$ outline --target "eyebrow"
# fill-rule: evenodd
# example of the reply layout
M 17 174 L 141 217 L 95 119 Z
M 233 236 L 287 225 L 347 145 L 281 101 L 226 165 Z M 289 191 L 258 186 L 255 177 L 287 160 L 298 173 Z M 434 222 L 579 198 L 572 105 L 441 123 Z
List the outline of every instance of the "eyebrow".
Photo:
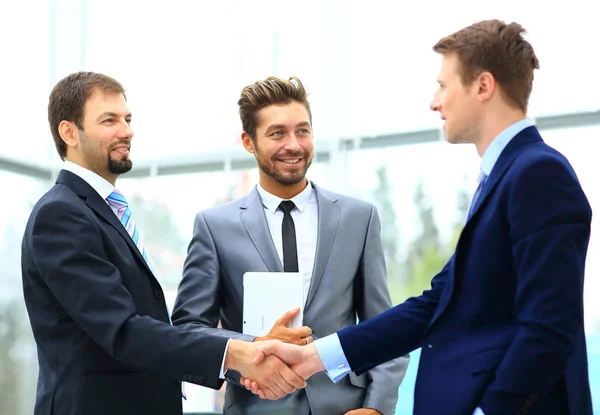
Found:
M 97 121 L 101 121 L 103 118 L 110 117 L 117 117 L 118 119 L 119 115 L 118 114 L 113 112 L 108 111 L 103 113 L 97 118 Z M 132 118 L 132 114 L 130 113 L 129 113 L 123 118 L 127 118 L 131 119 Z
M 274 130 L 281 129 L 285 129 L 286 127 L 285 125 L 281 124 L 275 124 L 270 126 L 269 126 L 266 131 L 266 133 L 268 133 Z M 306 127 L 310 127 L 310 123 L 306 121 L 304 122 L 302 122 L 296 125 L 295 128 Z

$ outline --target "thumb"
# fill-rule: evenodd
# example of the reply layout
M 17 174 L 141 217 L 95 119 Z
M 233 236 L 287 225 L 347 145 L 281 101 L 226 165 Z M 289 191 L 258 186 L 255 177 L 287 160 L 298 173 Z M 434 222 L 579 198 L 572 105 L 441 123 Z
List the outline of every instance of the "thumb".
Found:
M 277 353 L 278 347 L 281 342 L 274 340 L 272 341 L 268 341 L 262 342 L 257 345 L 255 357 L 253 359 L 253 364 L 257 365 L 263 362 L 267 356 Z
M 300 306 L 295 308 L 288 311 L 281 317 L 275 322 L 275 326 L 288 326 L 294 318 L 298 315 L 300 311 Z

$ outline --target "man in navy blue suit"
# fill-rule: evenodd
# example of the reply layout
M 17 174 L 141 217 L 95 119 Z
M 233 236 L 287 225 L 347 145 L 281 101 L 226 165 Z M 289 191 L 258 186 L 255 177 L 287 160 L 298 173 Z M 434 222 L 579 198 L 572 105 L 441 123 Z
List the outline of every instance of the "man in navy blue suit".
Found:
M 482 159 L 479 181 L 465 225 L 454 253 L 444 268 L 432 280 L 431 289 L 357 326 L 351 326 L 303 348 L 285 344 L 264 344 L 264 354 L 278 354 L 304 378 L 324 369 L 335 382 L 351 371 L 360 374 L 373 367 L 421 347 L 422 351 L 415 389 L 414 413 L 421 415 L 454 414 L 499 414 L 592 415 L 588 375 L 583 313 L 584 266 L 590 233 L 591 209 L 572 167 L 564 156 L 544 143 L 538 131 L 526 117 L 527 103 L 532 88 L 533 72 L 540 67 L 532 47 L 523 37 L 524 29 L 518 24 L 489 20 L 474 24 L 440 40 L 433 49 L 443 56 L 438 88 L 430 108 L 440 113 L 449 143 L 473 143 Z M 257 385 L 246 379 L 247 387 L 260 394 Z
M 115 187 L 117 178 L 132 168 L 130 153 L 133 131 L 130 124 L 132 118 L 122 85 L 110 76 L 89 72 L 79 72 L 63 78 L 54 88 L 49 99 L 48 118 L 57 151 L 64 163 L 55 185 L 35 204 L 24 233 L 21 259 L 24 297 L 38 351 L 39 371 L 34 415 L 124 415 L 141 414 L 182 415 L 181 380 L 216 389 L 220 388 L 229 368 L 261 377 L 270 399 L 279 398 L 305 385 L 304 381 L 277 359 L 260 366 L 252 365 L 255 344 L 171 326 L 164 297 L 151 256 L 144 246 L 132 212 L 123 194 Z

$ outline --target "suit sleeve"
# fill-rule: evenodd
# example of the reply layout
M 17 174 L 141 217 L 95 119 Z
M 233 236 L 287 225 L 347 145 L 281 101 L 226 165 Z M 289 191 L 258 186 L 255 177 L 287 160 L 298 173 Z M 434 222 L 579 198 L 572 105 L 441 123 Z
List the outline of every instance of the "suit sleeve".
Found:
M 376 316 L 392 307 L 386 276 L 386 268 L 381 236 L 381 226 L 377 210 L 373 205 L 371 212 L 358 275 L 355 280 L 355 302 L 359 320 L 363 321 Z M 370 380 L 364 404 L 364 408 L 373 408 L 384 414 L 393 414 L 398 397 L 398 388 L 404 377 L 409 363 L 409 355 L 405 355 L 378 366 L 370 370 L 365 374 Z
M 119 271 L 108 256 L 103 246 L 110 241 L 104 240 L 99 226 L 82 210 L 70 203 L 54 201 L 46 204 L 40 208 L 33 224 L 29 250 L 33 253 L 35 265 L 49 289 L 61 304 L 70 318 L 94 341 L 115 359 L 131 366 L 163 374 L 178 380 L 185 380 L 217 389 L 223 384 L 219 379 L 220 366 L 224 355 L 227 339 L 183 330 L 147 316 L 138 315 L 133 299 L 124 285 Z
M 238 340 L 253 341 L 255 337 L 217 327 L 220 317 L 222 290 L 222 277 L 219 259 L 213 236 L 202 212 L 196 215 L 193 236 L 188 249 L 188 253 L 184 264 L 183 277 L 180 283 L 172 317 L 173 324 L 185 326 L 196 331 Z
M 350 326 L 340 330 L 338 334 L 343 351 L 353 371 L 359 375 L 376 366 L 407 354 L 421 346 L 423 336 L 429 324 L 433 317 L 446 283 L 448 272 L 454 260 L 454 255 L 441 271 L 432 279 L 431 288 L 418 297 L 412 297 L 400 304 L 388 310 L 357 325 Z
M 583 336 L 583 284 L 585 259 L 590 233 L 591 211 L 587 200 L 574 173 L 566 161 L 548 157 L 529 164 L 519 175 L 511 189 L 508 201 L 508 225 L 510 229 L 512 252 L 517 278 L 515 302 L 515 311 L 518 322 L 518 330 L 504 358 L 496 372 L 494 381 L 487 387 L 480 405 L 486 415 L 512 413 L 526 405 L 534 403 L 536 398 L 548 393 L 564 374 L 568 360 L 575 350 L 577 338 Z

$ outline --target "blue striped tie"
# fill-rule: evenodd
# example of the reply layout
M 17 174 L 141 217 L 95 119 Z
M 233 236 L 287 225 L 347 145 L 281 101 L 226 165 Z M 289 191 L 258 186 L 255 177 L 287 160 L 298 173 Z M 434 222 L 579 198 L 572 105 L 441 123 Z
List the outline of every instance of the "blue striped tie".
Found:
M 126 199 L 120 191 L 115 189 L 106 199 L 108 203 L 128 233 L 142 255 L 152 272 L 156 275 L 155 265 L 150 257 L 143 244 L 133 218 L 131 210 Z

